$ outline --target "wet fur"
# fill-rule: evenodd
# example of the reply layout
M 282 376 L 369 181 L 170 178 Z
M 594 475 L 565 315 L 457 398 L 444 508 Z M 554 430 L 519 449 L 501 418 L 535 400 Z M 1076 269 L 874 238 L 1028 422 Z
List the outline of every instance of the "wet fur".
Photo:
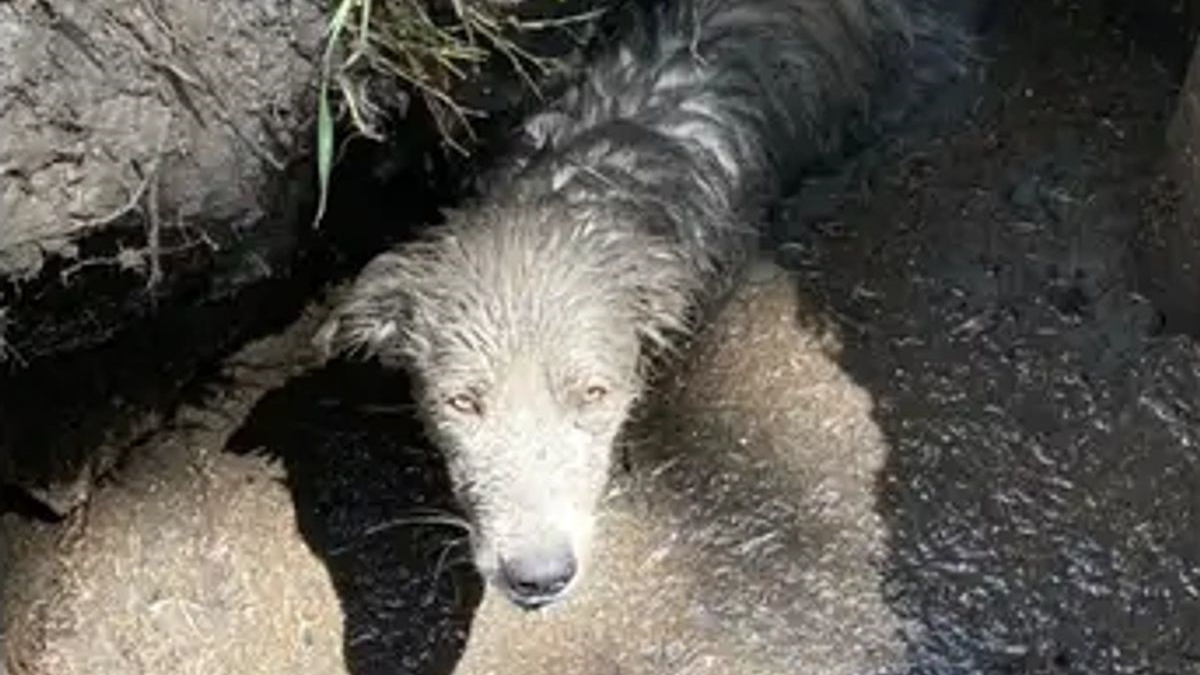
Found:
M 477 526 L 477 558 L 484 573 L 494 578 L 500 557 L 554 537 L 567 537 L 581 558 L 586 558 L 592 515 L 607 475 L 613 441 L 642 389 L 647 360 L 688 329 L 697 307 L 743 258 L 771 201 L 817 163 L 835 161 L 845 140 L 889 122 L 960 68 L 968 46 L 951 19 L 923 0 L 677 0 L 627 8 L 620 42 L 600 53 L 575 88 L 527 123 L 512 152 L 480 199 L 448 217 L 446 225 L 371 262 L 318 336 L 326 351 L 364 354 L 415 373 L 422 410 Z M 469 415 L 446 404 L 468 400 Z

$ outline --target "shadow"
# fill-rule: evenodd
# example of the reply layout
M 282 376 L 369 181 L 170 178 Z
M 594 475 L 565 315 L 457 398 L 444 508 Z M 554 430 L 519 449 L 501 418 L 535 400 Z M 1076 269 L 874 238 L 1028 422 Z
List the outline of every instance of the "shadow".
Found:
M 221 359 L 248 342 L 277 332 L 290 324 L 318 290 L 355 273 L 373 255 L 439 217 L 438 208 L 457 197 L 465 168 L 437 150 L 436 128 L 425 111 L 416 108 L 402 134 L 389 144 L 351 143 L 340 159 L 323 229 L 311 227 L 310 164 L 291 167 L 281 182 L 279 203 L 259 227 L 215 226 L 205 232 L 206 246 L 176 238 L 196 237 L 188 228 L 166 228 L 162 246 L 181 250 L 165 261 L 165 280 L 151 293 L 141 272 L 109 266 L 85 267 L 74 284 L 64 284 L 62 275 L 75 259 L 53 259 L 36 278 L 22 284 L 0 280 L 0 323 L 20 328 L 5 335 L 20 363 L 0 364 L 0 486 L 23 490 L 60 518 L 85 503 L 96 480 L 110 471 L 121 451 L 170 418 L 179 405 L 194 399 L 190 390 L 216 375 Z M 101 259 L 141 247 L 149 229 L 132 217 L 133 223 L 80 238 L 78 260 Z M 0 514 L 10 509 L 7 501 L 0 501 Z
M 228 444 L 226 451 L 275 457 L 283 462 L 302 538 L 328 570 L 344 612 L 344 649 L 348 671 L 354 675 L 437 674 L 451 673 L 465 643 L 473 612 L 482 597 L 482 585 L 468 561 L 464 532 L 448 526 L 420 522 L 419 514 L 453 512 L 455 507 L 442 459 L 426 442 L 414 417 L 406 379 L 369 364 L 336 363 L 296 379 L 262 399 Z
M 1120 33 L 1072 3 L 1024 3 L 996 38 L 974 115 L 964 122 L 895 140 L 878 165 L 807 187 L 785 219 L 780 257 L 800 275 L 802 292 L 819 300 L 847 335 L 841 365 L 875 400 L 874 416 L 891 450 L 879 480 L 879 508 L 891 533 L 886 568 L 888 597 L 896 612 L 920 628 L 911 636 L 912 673 L 1196 673 L 1200 663 L 1200 460 L 1195 449 L 1200 441 L 1200 361 L 1188 340 L 1156 338 L 1157 314 L 1134 290 L 1128 263 L 1145 191 L 1151 188 L 1174 83 Z

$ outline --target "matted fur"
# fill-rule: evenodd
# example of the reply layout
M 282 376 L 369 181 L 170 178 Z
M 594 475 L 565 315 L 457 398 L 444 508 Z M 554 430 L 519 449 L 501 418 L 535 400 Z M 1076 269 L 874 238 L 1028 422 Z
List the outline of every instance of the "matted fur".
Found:
M 446 453 L 452 476 L 472 519 L 476 560 L 482 573 L 519 601 L 530 600 L 514 590 L 512 568 L 548 570 L 564 560 L 586 564 L 595 507 L 606 482 L 613 442 L 642 388 L 646 357 L 686 329 L 693 309 L 742 257 L 769 201 L 814 162 L 835 157 L 849 129 L 870 123 L 958 69 L 964 41 L 948 19 L 922 0 L 672 0 L 629 9 L 625 34 L 616 45 L 603 51 L 574 89 L 526 124 L 520 145 L 478 202 L 449 215 L 447 224 L 371 262 L 318 337 L 329 353 L 353 351 L 414 372 L 421 408 L 435 439 Z

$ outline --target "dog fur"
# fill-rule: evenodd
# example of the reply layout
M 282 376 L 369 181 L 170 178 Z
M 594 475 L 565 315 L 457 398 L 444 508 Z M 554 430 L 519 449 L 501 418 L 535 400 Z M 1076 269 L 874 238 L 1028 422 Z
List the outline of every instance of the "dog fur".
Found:
M 771 202 L 817 163 L 836 161 L 845 140 L 861 129 L 878 128 L 960 69 L 969 48 L 953 17 L 927 0 L 672 0 L 628 7 L 621 40 L 603 51 L 564 97 L 528 121 L 516 149 L 479 200 L 449 215 L 447 224 L 370 262 L 317 338 L 328 353 L 355 352 L 413 372 L 420 406 L 433 438 L 445 453 L 454 483 L 470 519 L 476 563 L 484 576 L 524 606 L 539 606 L 562 596 L 587 562 L 597 504 L 606 483 L 615 440 L 645 384 L 646 366 L 688 330 L 700 305 L 743 259 Z M 530 592 L 520 577 L 556 577 L 566 582 Z

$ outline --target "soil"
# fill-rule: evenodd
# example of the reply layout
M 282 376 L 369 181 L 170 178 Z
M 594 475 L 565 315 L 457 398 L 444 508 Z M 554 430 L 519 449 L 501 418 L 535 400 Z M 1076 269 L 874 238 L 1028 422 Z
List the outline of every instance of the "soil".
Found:
M 307 344 L 321 316 L 309 314 L 283 333 L 247 346 L 222 364 L 220 385 L 197 390 L 166 427 L 147 438 L 98 490 L 101 495 L 60 525 L 25 522 L 10 514 L 0 520 L 0 534 L 12 545 L 4 617 L 7 667 L 15 674 L 179 673 L 184 674 L 301 672 L 333 675 L 342 674 L 337 600 L 322 564 L 298 544 L 282 467 L 275 463 L 221 452 L 230 432 L 263 395 L 309 367 L 315 358 Z
M 377 82 L 377 103 L 393 112 L 390 142 L 340 144 L 328 219 L 320 230 L 311 227 L 315 190 L 312 150 L 317 68 L 326 22 L 322 3 L 151 1 L 106 3 L 21 1 L 0 3 L 0 351 L 0 506 L 64 516 L 85 502 L 93 485 L 129 446 L 162 424 L 180 403 L 182 388 L 242 343 L 281 329 L 321 285 L 360 267 L 371 254 L 409 232 L 411 224 L 437 219 L 436 207 L 461 194 L 473 162 L 446 151 L 428 112 L 396 87 Z M 503 127 L 533 96 L 504 60 L 494 60 L 453 94 L 468 107 L 491 114 L 476 127 L 485 138 Z M 570 32 L 588 33 L 586 24 L 520 34 L 522 47 L 545 58 L 564 60 L 579 50 Z M 588 10 L 593 3 L 538 2 L 521 9 L 539 17 Z
M 307 184 L 316 62 L 322 43 L 323 15 L 318 3 L 201 3 L 178 0 L 161 3 L 130 1 L 105 4 L 20 0 L 0 6 L 0 68 L 4 98 L 0 119 L 5 131 L 0 147 L 0 221 L 0 278 L 5 281 L 3 301 L 9 308 L 6 357 L 28 361 L 55 350 L 64 338 L 91 345 L 103 340 L 103 332 L 65 329 L 66 316 L 41 326 L 24 326 L 16 312 L 45 288 L 30 286 L 56 258 L 58 282 L 69 287 L 98 268 L 113 277 L 133 277 L 149 292 L 170 296 L 171 269 L 196 265 L 195 258 L 218 258 L 226 247 L 260 256 L 258 261 L 241 261 L 237 274 L 218 276 L 217 283 L 238 284 L 238 275 L 261 279 L 286 263 L 289 245 L 237 247 L 240 238 L 297 239 L 292 227 L 306 202 L 295 200 L 291 183 Z M 98 301 L 91 309 L 98 330 L 107 327 L 104 315 L 133 307 L 108 308 Z M 104 242 L 84 238 L 104 233 Z
M 1064 1 L 1006 5 L 973 78 L 934 103 L 910 131 L 860 155 L 836 175 L 816 176 L 776 214 L 766 246 L 790 274 L 755 266 L 633 428 L 606 516 L 596 574 L 576 602 L 542 615 L 518 614 L 481 589 L 464 556 L 461 532 L 416 525 L 412 514 L 453 508 L 439 460 L 422 439 L 403 379 L 360 364 L 312 365 L 302 345 L 303 320 L 289 336 L 259 345 L 164 432 L 150 436 L 66 529 L 8 515 L 1 521 L 16 579 L 5 596 L 9 667 L 17 673 L 106 673 L 288 672 L 305 653 L 319 674 L 532 672 L 628 673 L 889 672 L 920 674 L 1200 673 L 1200 407 L 1200 352 L 1192 338 L 1178 334 L 1148 295 L 1171 292 L 1135 253 L 1172 223 L 1161 204 L 1163 140 L 1179 76 L 1087 8 Z M 206 638 L 189 627 L 197 614 L 210 626 L 233 626 Z
M 991 51 L 993 61 L 977 97 L 966 97 L 967 120 L 895 142 L 882 162 L 867 158 L 861 174 L 811 188 L 780 221 L 784 254 L 825 308 L 849 331 L 841 363 L 875 400 L 874 416 L 891 449 L 880 479 L 880 509 L 889 532 L 888 592 L 896 612 L 926 628 L 911 648 L 915 672 L 1080 673 L 1196 673 L 1200 623 L 1200 501 L 1191 487 L 1200 475 L 1196 451 L 1200 357 L 1193 339 L 1171 334 L 1166 319 L 1142 292 L 1155 273 L 1137 270 L 1139 241 L 1172 228 L 1159 204 L 1165 134 L 1176 82 L 1152 57 L 1077 4 L 1050 3 L 1017 11 Z
M 311 238 L 301 217 L 311 203 L 311 135 L 316 67 L 325 22 L 320 3 L 145 1 L 98 3 L 19 0 L 0 4 L 0 485 L 19 484 L 60 515 L 79 505 L 118 449 L 160 423 L 175 402 L 179 385 L 247 335 L 248 312 L 273 293 L 293 316 L 300 303 L 279 293 Z M 288 319 L 275 315 L 272 330 Z

